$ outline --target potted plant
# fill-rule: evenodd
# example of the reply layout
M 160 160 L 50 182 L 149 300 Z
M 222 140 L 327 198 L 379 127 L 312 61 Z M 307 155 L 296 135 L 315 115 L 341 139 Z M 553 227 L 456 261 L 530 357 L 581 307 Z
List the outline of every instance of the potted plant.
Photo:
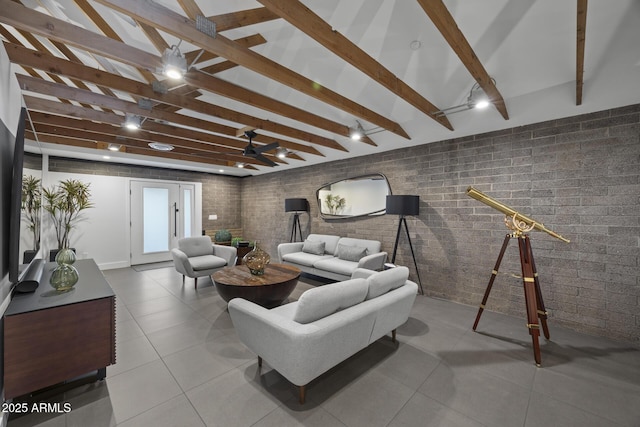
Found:
M 44 210 L 48 212 L 54 226 L 58 246 L 58 250 L 65 249 L 70 249 L 70 234 L 78 221 L 83 210 L 93 207 L 90 198 L 89 184 L 75 179 L 70 179 L 59 182 L 56 186 L 43 189 L 44 203 Z
M 40 248 L 41 226 L 42 190 L 40 179 L 30 175 L 24 175 L 22 183 L 22 197 L 21 206 L 23 214 L 27 224 L 27 228 L 31 231 L 33 237 L 32 244 L 32 249 L 25 250 L 23 257 L 23 263 L 27 263 L 31 262 Z
M 214 241 L 218 244 L 229 245 L 231 244 L 232 236 L 229 230 L 225 229 L 219 229 L 221 230 L 217 230 L 214 236 Z

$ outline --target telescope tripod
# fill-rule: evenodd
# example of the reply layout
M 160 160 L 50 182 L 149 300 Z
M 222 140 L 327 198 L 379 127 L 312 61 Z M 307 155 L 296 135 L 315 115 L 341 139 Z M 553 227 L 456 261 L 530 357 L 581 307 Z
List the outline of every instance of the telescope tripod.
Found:
M 540 330 L 540 325 L 542 325 L 543 332 L 546 339 L 550 338 L 547 322 L 547 313 L 544 305 L 530 241 L 529 236 L 518 232 L 514 232 L 506 235 L 500 252 L 480 306 L 472 329 L 475 331 L 489 296 L 493 284 L 503 257 L 509 242 L 513 238 L 517 238 L 519 250 L 522 271 L 522 275 L 527 316 L 527 327 L 532 338 L 535 363 L 540 367 L 541 359 L 539 340 Z

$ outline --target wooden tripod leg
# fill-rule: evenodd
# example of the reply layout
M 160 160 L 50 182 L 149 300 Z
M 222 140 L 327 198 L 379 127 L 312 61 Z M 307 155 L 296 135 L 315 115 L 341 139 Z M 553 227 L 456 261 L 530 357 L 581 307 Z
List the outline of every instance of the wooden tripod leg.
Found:
M 496 277 L 498 273 L 498 270 L 506 250 L 509 242 L 511 238 L 511 234 L 506 234 L 505 238 L 491 276 L 481 303 L 473 326 L 473 330 L 475 331 L 479 322 L 481 316 L 484 309 L 490 293 L 493 284 Z
M 521 262 L 524 291 L 527 314 L 527 326 L 532 337 L 535 363 L 539 366 L 541 362 L 540 347 L 539 343 L 540 327 L 538 322 L 537 303 L 536 291 L 534 273 L 534 269 L 532 263 L 532 255 L 529 237 L 526 235 L 518 238 L 518 242 Z
M 550 340 L 550 335 L 547 323 L 547 316 L 548 314 L 545 307 L 540 287 L 539 279 L 536 267 L 532 250 L 528 236 L 527 235 L 528 244 L 531 257 L 531 262 L 533 270 L 535 287 L 536 294 L 537 310 L 537 314 L 540 320 L 545 338 Z

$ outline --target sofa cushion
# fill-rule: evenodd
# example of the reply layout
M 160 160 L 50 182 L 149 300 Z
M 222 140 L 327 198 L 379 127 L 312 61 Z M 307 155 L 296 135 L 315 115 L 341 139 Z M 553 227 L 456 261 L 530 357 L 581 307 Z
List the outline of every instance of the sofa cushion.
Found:
M 192 257 L 204 255 L 213 255 L 213 247 L 211 239 L 209 236 L 198 236 L 196 237 L 191 237 L 180 239 L 178 242 L 178 248 L 184 252 L 188 257 Z
M 190 257 L 189 262 L 194 271 L 198 271 L 218 268 L 223 267 L 227 264 L 226 260 L 220 257 L 212 255 L 201 255 L 203 256 Z
M 337 250 L 338 244 L 349 246 L 353 246 L 364 247 L 368 249 L 368 254 L 372 254 L 377 253 L 381 251 L 381 245 L 380 241 L 352 238 L 343 237 L 338 240 L 335 248 L 334 256 L 338 256 Z M 327 247 L 327 251 L 329 250 Z
M 315 241 L 305 240 L 302 250 L 303 252 L 312 254 L 317 255 L 325 255 L 325 250 L 326 242 L 322 241 Z
M 409 268 L 402 266 L 401 266 L 373 274 L 367 279 L 368 287 L 368 293 L 366 297 L 367 300 L 375 298 L 401 286 L 405 283 L 409 275 Z
M 306 240 L 313 241 L 320 241 L 325 242 L 325 253 L 329 254 L 334 255 L 336 250 L 338 241 L 340 240 L 340 236 L 331 235 L 313 234 L 309 234 Z
M 353 279 L 349 280 L 321 286 L 305 291 L 301 296 L 298 301 L 293 321 L 304 324 L 310 323 L 344 309 L 350 307 L 363 301 L 367 294 L 368 287 L 366 279 Z
M 339 243 L 337 247 L 337 257 L 343 260 L 357 262 L 362 258 L 367 255 L 368 250 L 366 247 L 345 245 Z
M 317 261 L 312 266 L 318 270 L 322 270 L 350 277 L 353 272 L 358 266 L 357 262 L 343 260 L 336 257 L 330 257 Z
M 310 267 L 314 266 L 315 263 L 325 259 L 333 259 L 333 256 L 329 255 L 316 255 L 304 252 L 295 252 L 283 255 L 281 260 L 288 262 Z

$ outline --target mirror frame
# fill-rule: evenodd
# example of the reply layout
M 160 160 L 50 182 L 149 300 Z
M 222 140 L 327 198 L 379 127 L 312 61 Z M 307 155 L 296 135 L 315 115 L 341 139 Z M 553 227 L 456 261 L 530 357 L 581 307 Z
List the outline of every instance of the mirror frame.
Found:
M 366 213 L 355 215 L 333 215 L 322 212 L 322 201 L 320 198 L 320 193 L 324 188 L 344 181 L 361 180 L 368 178 L 378 180 L 382 180 L 386 183 L 387 193 L 386 195 L 392 195 L 391 187 L 387 178 L 383 173 L 373 173 L 351 177 L 341 179 L 326 183 L 319 187 L 316 191 L 316 201 L 318 204 L 318 208 L 321 218 L 325 220 L 339 220 L 365 217 L 383 215 L 386 213 L 386 198 L 383 202 L 384 207 L 382 209 Z

